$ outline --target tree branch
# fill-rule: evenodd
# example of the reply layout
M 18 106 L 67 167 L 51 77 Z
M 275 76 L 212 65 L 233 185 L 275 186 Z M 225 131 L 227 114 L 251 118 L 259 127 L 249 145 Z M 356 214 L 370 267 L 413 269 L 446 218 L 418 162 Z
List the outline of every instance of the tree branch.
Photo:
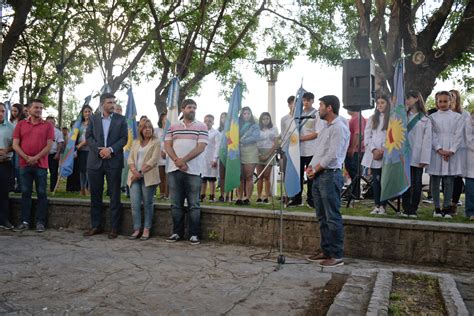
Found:
M 443 0 L 443 2 L 439 9 L 430 17 L 426 26 L 418 35 L 418 45 L 422 51 L 426 52 L 430 52 L 438 35 L 446 21 L 451 9 L 454 0 Z M 473 1 L 469 1 L 470 4 Z

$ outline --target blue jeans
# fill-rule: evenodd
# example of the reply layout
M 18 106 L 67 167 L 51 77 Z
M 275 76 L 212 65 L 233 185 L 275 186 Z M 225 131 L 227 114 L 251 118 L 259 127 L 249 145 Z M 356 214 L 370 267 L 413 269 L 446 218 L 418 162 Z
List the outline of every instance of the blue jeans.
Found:
M 31 223 L 31 211 L 32 201 L 31 199 L 33 187 L 33 180 L 36 184 L 37 200 L 36 223 L 46 224 L 48 202 L 47 197 L 47 169 L 35 167 L 28 167 L 20 168 L 21 187 L 22 195 L 21 218 L 22 222 Z
M 144 229 L 150 229 L 152 225 L 152 221 L 154 210 L 154 197 L 156 190 L 157 185 L 145 186 L 144 178 L 139 180 L 132 183 L 130 190 L 130 199 L 132 208 L 133 222 L 133 226 L 134 230 L 139 230 L 141 227 L 141 207 L 142 201 L 144 206 Z
M 339 210 L 341 201 L 341 193 L 344 181 L 341 171 L 331 171 L 329 170 L 318 173 L 313 181 L 312 192 L 315 204 L 316 214 L 319 221 L 321 237 L 320 246 L 325 255 L 334 258 L 339 259 L 343 257 L 343 249 L 344 237 L 343 222 L 341 214 Z
M 467 217 L 474 216 L 474 178 L 465 178 L 465 212 Z
M 440 208 L 440 187 L 441 179 L 443 182 L 443 191 L 444 195 L 443 204 L 443 209 L 449 209 L 451 206 L 451 202 L 453 193 L 454 181 L 454 176 L 445 176 L 431 175 L 431 188 L 433 200 L 435 208 Z
M 171 204 L 172 217 L 173 221 L 173 234 L 177 234 L 182 238 L 184 235 L 184 221 L 186 209 L 184 207 L 184 201 L 186 198 L 188 207 L 187 208 L 189 219 L 189 236 L 200 236 L 200 230 L 201 226 L 200 219 L 200 215 L 201 211 L 199 197 L 200 199 L 201 178 L 197 175 L 192 175 L 178 170 L 168 173 L 168 180 Z

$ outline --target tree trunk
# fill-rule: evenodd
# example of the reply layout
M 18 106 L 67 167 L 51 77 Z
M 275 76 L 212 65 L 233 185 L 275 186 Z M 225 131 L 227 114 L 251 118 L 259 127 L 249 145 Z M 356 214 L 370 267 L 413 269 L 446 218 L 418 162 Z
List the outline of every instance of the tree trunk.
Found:
M 0 60 L 0 78 L 3 78 L 3 74 L 7 63 L 21 35 L 25 28 L 26 24 L 27 17 L 32 7 L 32 0 L 18 0 L 16 1 L 9 1 L 9 4 L 11 4 L 15 11 L 14 19 L 5 37 L 3 42 L 0 46 L 1 53 Z

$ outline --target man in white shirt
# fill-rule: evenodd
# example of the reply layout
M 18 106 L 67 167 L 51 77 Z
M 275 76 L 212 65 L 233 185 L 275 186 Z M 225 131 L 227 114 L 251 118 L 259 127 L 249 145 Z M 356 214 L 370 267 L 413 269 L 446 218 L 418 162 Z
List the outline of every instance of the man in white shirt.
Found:
M 196 102 L 191 99 L 185 99 L 181 105 L 181 111 L 183 114 L 183 120 L 171 125 L 165 136 L 165 149 L 169 158 L 168 163 L 167 172 L 171 204 L 171 209 L 173 224 L 173 232 L 166 242 L 174 242 L 182 240 L 184 236 L 185 227 L 185 212 L 189 217 L 189 233 L 190 237 L 189 241 L 192 245 L 196 245 L 200 244 L 201 227 L 201 220 L 200 216 L 201 210 L 199 199 L 200 198 L 202 163 L 200 156 L 205 149 L 208 143 L 208 129 L 206 125 L 196 120 L 195 117 L 197 106 Z M 184 200 L 187 199 L 187 208 L 184 207 Z
M 300 116 L 312 116 L 316 115 L 314 119 L 305 119 L 300 122 L 301 126 L 300 131 L 300 185 L 301 191 L 295 196 L 291 198 L 291 202 L 287 206 L 297 206 L 302 204 L 302 197 L 304 178 L 304 173 L 312 158 L 318 135 L 321 130 L 325 125 L 325 121 L 319 117 L 316 109 L 312 106 L 314 102 L 314 94 L 310 92 L 304 93 L 302 98 L 303 102 L 303 110 Z M 307 181 L 307 202 L 310 207 L 314 207 L 313 198 L 311 192 L 312 181 Z
M 313 182 L 312 191 L 317 216 L 320 227 L 321 240 L 320 249 L 317 253 L 309 257 L 308 260 L 314 262 L 319 262 L 320 266 L 325 267 L 332 267 L 343 265 L 343 247 L 344 237 L 342 217 L 340 213 L 341 193 L 344 181 L 342 173 L 342 167 L 349 144 L 350 136 L 349 130 L 345 122 L 338 116 L 340 105 L 339 99 L 333 95 L 328 95 L 320 98 L 319 116 L 327 122 L 327 126 L 321 130 L 315 145 L 315 151 L 312 159 L 307 169 L 308 180 Z

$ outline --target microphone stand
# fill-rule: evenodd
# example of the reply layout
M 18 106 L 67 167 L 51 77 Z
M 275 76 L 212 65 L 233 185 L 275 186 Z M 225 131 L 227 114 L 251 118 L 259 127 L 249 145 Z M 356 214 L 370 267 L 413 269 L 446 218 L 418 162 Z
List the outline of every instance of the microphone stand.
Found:
M 283 251 L 283 184 L 285 177 L 285 173 L 280 166 L 279 174 L 280 176 L 280 199 L 279 222 L 279 247 L 277 261 L 279 270 L 286 260 Z M 284 153 L 282 149 L 288 142 L 290 137 L 283 138 L 283 143 L 275 149 L 273 154 L 268 160 L 263 169 L 257 176 L 256 180 L 253 182 L 255 183 L 261 178 L 268 167 L 272 164 L 273 160 L 277 157 L 281 160 L 281 155 Z M 297 119 L 301 122 L 303 120 L 308 120 L 308 117 L 303 118 L 298 118 L 292 118 L 292 122 L 287 128 L 283 136 L 291 136 L 293 133 L 301 124 L 293 123 L 295 119 Z M 316 111 L 315 108 L 311 114 L 307 116 L 313 115 Z M 294 126 L 290 133 L 287 132 L 291 129 L 292 125 L 293 124 Z

